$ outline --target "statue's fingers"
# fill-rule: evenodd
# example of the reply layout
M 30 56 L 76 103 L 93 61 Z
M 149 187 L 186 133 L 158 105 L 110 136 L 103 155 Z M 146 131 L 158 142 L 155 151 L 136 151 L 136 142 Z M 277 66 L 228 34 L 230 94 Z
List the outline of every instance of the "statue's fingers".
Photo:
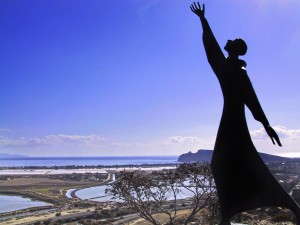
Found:
M 282 146 L 280 141 L 279 137 L 274 129 L 272 127 L 272 138 L 273 136 L 275 140 L 279 146 Z
M 273 137 L 270 137 L 272 141 L 272 142 L 275 146 L 275 143 Z
M 197 6 L 195 2 L 193 2 L 195 9 L 197 9 Z
M 282 147 L 282 145 L 279 139 L 277 141 L 279 146 Z
M 198 1 L 198 8 L 201 9 L 200 3 Z
M 194 11 L 195 11 L 195 8 L 193 4 L 191 6 L 191 10 Z
M 205 5 L 204 3 L 202 7 L 203 13 L 205 13 Z
M 278 136 L 276 136 L 275 139 L 277 143 L 281 148 L 282 146 L 282 145 Z

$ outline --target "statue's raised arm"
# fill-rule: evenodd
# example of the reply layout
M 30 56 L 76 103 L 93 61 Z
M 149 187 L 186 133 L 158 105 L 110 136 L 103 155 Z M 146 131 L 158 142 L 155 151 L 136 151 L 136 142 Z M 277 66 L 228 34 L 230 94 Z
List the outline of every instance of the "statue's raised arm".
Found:
M 198 15 L 201 21 L 202 26 L 203 30 L 203 41 L 207 57 L 210 64 L 213 70 L 218 77 L 220 76 L 220 71 L 226 59 L 214 35 L 205 17 L 205 5 L 201 6 L 199 2 L 196 5 L 195 1 L 190 7 L 193 12 L 197 15 Z

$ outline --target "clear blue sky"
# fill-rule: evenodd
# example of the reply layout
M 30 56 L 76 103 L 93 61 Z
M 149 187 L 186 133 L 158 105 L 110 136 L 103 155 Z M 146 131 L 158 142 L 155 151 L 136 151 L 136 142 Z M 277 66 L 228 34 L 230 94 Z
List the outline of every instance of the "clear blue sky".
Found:
M 1 78 L 0 87 L 0 152 L 35 156 L 104 155 L 176 155 L 189 151 L 195 151 L 202 148 L 212 149 L 222 110 L 222 97 L 219 85 L 206 59 L 201 38 L 202 30 L 199 20 L 190 10 L 191 1 L 175 0 L 26 0 L 1 0 L 0 5 L 0 58 L 1 62 L 0 73 Z M 294 156 L 300 156 L 300 93 L 299 89 L 300 45 L 300 1 L 296 0 L 206 0 L 206 16 L 221 46 L 225 46 L 226 40 L 241 37 L 248 43 L 248 53 L 242 58 L 248 63 L 247 70 L 269 121 L 276 129 L 282 139 L 283 147 L 274 146 L 261 129 L 262 127 L 248 112 L 247 116 L 254 143 L 259 151 L 275 154 Z

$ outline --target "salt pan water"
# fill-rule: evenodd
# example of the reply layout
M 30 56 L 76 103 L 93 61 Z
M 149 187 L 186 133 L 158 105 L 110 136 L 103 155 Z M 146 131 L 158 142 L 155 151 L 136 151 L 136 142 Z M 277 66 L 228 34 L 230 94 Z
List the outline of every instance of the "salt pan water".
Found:
M 47 206 L 52 204 L 38 201 L 34 201 L 28 198 L 23 197 L 19 196 L 7 195 L 0 195 L 0 213 L 8 212 L 33 207 Z

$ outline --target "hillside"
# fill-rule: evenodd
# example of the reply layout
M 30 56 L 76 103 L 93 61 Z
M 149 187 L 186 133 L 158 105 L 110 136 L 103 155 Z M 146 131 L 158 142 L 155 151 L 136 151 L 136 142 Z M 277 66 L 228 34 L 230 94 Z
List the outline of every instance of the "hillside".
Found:
M 195 153 L 190 152 L 180 155 L 177 161 L 180 162 L 205 162 L 203 161 L 210 162 L 211 160 L 213 151 L 211 150 L 206 150 L 200 149 L 202 150 L 199 150 Z M 266 162 L 283 161 L 296 160 L 298 159 L 287 158 L 264 153 L 259 153 L 262 159 Z

